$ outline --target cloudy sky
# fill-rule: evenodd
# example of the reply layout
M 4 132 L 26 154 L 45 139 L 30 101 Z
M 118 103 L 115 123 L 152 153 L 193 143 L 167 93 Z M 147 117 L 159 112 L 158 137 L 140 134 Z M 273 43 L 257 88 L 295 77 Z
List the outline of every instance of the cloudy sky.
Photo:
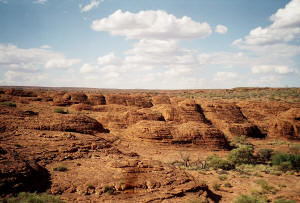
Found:
M 75 0 L 0 0 L 0 85 L 67 86 L 109 88 L 183 89 L 192 88 L 229 88 L 241 86 L 300 87 L 300 0 L 212 0 Z

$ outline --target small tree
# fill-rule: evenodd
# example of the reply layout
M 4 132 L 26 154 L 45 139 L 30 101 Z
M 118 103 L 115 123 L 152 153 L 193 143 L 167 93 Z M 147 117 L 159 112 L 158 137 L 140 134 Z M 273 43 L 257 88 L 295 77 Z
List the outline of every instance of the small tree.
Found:
M 246 146 L 241 146 L 240 148 L 234 149 L 228 154 L 228 160 L 231 161 L 234 165 L 249 164 L 253 163 L 254 158 L 253 153 L 253 146 L 249 145 L 244 145 Z

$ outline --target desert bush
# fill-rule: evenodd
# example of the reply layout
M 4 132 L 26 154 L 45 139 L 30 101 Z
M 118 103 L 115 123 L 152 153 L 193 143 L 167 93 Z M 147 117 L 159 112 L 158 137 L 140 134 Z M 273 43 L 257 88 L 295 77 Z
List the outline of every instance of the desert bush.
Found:
M 258 191 L 262 194 L 275 194 L 278 190 L 274 187 L 269 184 L 269 183 L 262 179 L 258 180 L 256 182 L 259 186 L 260 184 L 261 190 L 262 191 Z
M 212 156 L 207 157 L 206 161 L 207 161 L 209 167 L 211 167 L 215 169 L 219 169 L 228 170 L 234 169 L 234 164 L 232 162 L 225 159 L 223 159 L 220 157 L 216 155 L 212 155 Z
M 116 193 L 116 190 L 114 186 L 111 186 L 107 185 L 106 187 L 105 185 L 104 192 L 109 194 L 112 195 Z
M 214 182 L 212 186 L 215 191 L 216 191 L 220 190 L 221 184 L 217 182 Z
M 289 147 L 289 151 L 293 154 L 299 154 L 300 152 L 300 145 L 298 144 L 291 144 Z
M 68 114 L 69 113 L 68 108 L 65 112 L 65 110 L 61 108 L 57 108 L 53 110 L 55 111 L 53 112 L 63 114 Z
M 219 180 L 223 181 L 227 180 L 228 176 L 224 174 L 222 175 L 220 175 L 218 176 Z
M 253 146 L 249 145 L 244 145 L 246 146 L 242 146 L 236 149 L 231 150 L 228 155 L 228 160 L 234 164 L 234 165 L 249 164 L 253 163 L 254 161 L 253 150 Z
M 274 151 L 273 149 L 260 149 L 257 154 L 257 158 L 260 160 L 265 162 L 270 161 L 272 155 Z
M 271 157 L 272 161 L 272 164 L 275 165 L 279 166 L 280 169 L 285 170 L 300 170 L 300 154 L 296 154 L 284 153 L 279 152 L 275 154 Z
M 64 203 L 64 201 L 61 201 L 59 197 L 52 196 L 47 194 L 40 194 L 32 193 L 20 192 L 17 197 L 14 197 L 2 200 L 3 203 Z
M 273 202 L 276 203 L 295 203 L 297 202 L 293 200 L 289 200 L 282 198 L 278 199 L 277 199 Z
M 14 146 L 18 148 L 22 148 L 23 146 L 19 144 L 14 144 Z
M 7 101 L 8 102 L 2 102 L 1 105 L 2 105 L 10 107 L 16 107 L 16 103 Z
M 267 203 L 268 201 L 263 197 L 262 197 L 255 195 L 248 195 L 242 194 L 236 198 L 234 202 L 235 203 Z
M 67 167 L 63 165 L 60 165 L 53 168 L 54 171 L 58 171 L 63 172 L 67 170 Z
M 228 188 L 234 187 L 228 182 L 227 182 L 223 185 Z
M 240 135 L 242 136 L 237 136 L 233 138 L 233 140 L 232 144 L 235 145 L 239 146 L 240 145 L 245 145 L 249 144 L 247 140 L 247 139 L 246 135 Z

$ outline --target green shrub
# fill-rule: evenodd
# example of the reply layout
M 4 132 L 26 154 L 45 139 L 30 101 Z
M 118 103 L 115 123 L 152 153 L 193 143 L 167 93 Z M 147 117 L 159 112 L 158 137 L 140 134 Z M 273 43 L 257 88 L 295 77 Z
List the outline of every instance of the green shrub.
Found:
M 260 159 L 262 161 L 267 162 L 265 161 L 270 161 L 272 155 L 274 151 L 273 149 L 261 149 L 258 151 L 257 158 Z
M 104 192 L 109 194 L 111 195 L 114 195 L 116 192 L 116 190 L 114 186 L 111 186 L 107 185 L 106 187 L 105 185 Z
M 267 203 L 268 201 L 263 197 L 258 196 L 254 195 L 248 195 L 242 194 L 236 198 L 234 202 L 235 203 Z
M 64 201 L 61 201 L 59 197 L 52 196 L 47 194 L 43 194 L 29 193 L 21 192 L 23 193 L 19 193 L 17 197 L 14 197 L 7 199 L 2 200 L 3 203 L 64 203 Z
M 228 177 L 227 176 L 227 175 L 223 174 L 224 175 L 220 175 L 218 176 L 219 180 L 224 181 L 225 179 L 226 181 Z
M 300 170 L 300 154 L 288 154 L 279 152 L 275 154 L 271 157 L 272 161 L 272 164 L 275 165 L 280 166 L 278 167 L 284 170 Z
M 60 165 L 53 168 L 54 171 L 58 171 L 63 172 L 67 170 L 67 167 L 63 165 Z
M 245 145 L 247 146 L 242 146 L 236 149 L 231 150 L 228 155 L 228 160 L 234 164 L 234 165 L 249 164 L 253 163 L 254 158 L 253 153 L 253 146 L 249 145 Z
M 278 190 L 274 187 L 268 184 L 265 180 L 261 179 L 259 180 L 257 180 L 256 183 L 261 186 L 261 190 L 260 193 L 263 194 L 275 194 Z
M 233 138 L 233 144 L 236 145 L 246 145 L 250 143 L 247 142 L 247 138 L 246 135 L 240 135 L 242 136 L 237 136 Z
M 281 198 L 279 199 L 277 199 L 273 202 L 276 203 L 296 203 L 296 201 L 292 200 L 288 200 Z
M 223 185 L 228 188 L 234 187 L 228 182 L 227 182 Z
M 14 146 L 18 148 L 22 148 L 23 146 L 19 144 L 14 144 Z
M 217 182 L 214 182 L 212 186 L 215 191 L 216 191 L 220 190 L 221 184 Z
M 2 102 L 1 105 L 2 105 L 10 107 L 16 107 L 16 104 L 13 102 Z
M 57 108 L 53 110 L 55 111 L 53 112 L 63 114 L 68 114 L 69 113 L 68 108 L 65 112 L 65 110 L 61 108 Z
M 223 159 L 220 157 L 216 155 L 212 155 L 212 156 L 207 157 L 206 161 L 207 161 L 209 167 L 211 167 L 215 169 L 219 169 L 228 170 L 234 169 L 234 164 L 231 162 L 227 160 Z
M 291 144 L 289 147 L 289 151 L 293 154 L 299 154 L 300 150 L 300 145 L 298 144 Z

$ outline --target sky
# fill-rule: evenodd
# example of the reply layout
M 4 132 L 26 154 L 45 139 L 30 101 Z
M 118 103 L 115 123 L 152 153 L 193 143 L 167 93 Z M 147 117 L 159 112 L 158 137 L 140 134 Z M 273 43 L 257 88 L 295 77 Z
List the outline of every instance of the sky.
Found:
M 205 89 L 247 87 L 300 87 L 300 0 L 178 0 L 0 0 L 0 86 L 35 86 L 113 88 L 128 89 Z

